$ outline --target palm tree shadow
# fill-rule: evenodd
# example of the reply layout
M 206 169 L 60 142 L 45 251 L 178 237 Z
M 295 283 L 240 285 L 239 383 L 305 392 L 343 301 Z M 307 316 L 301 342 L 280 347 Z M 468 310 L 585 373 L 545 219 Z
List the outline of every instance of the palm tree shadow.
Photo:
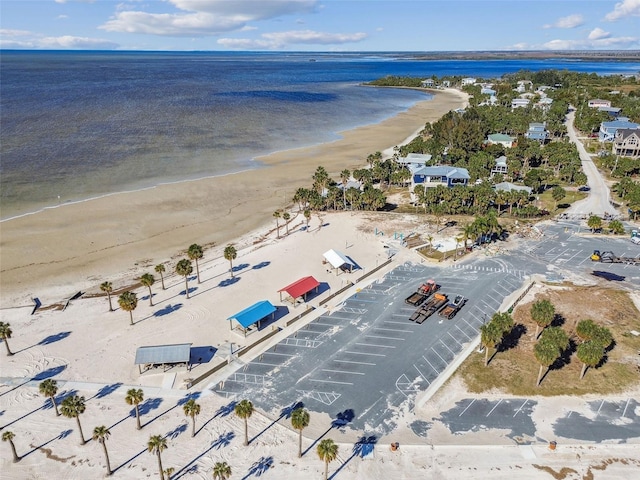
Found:
M 50 368 L 39 373 L 34 376 L 26 381 L 0 394 L 0 397 L 5 395 L 27 384 L 32 381 L 41 381 L 52 377 L 60 373 L 66 369 L 66 365 L 61 365 L 54 367 Z
M 201 392 L 194 392 L 186 395 L 182 398 L 173 406 L 169 408 L 144 424 L 143 427 L 145 427 L 174 409 L 178 407 L 183 405 L 191 399 L 196 399 L 200 397 Z M 154 401 L 158 401 L 158 406 L 162 399 L 153 399 Z M 132 409 L 132 416 L 135 416 L 135 409 Z M 142 412 L 140 409 L 140 413 L 142 416 Z M 156 406 L 152 408 L 158 408 Z
M 263 262 L 257 264 L 252 267 L 252 269 L 261 269 L 269 265 L 270 265 L 271 262 L 267 261 L 263 261 Z M 247 268 L 250 265 L 246 265 Z
M 183 305 L 182 303 L 178 303 L 174 305 L 173 305 L 169 303 L 163 307 L 152 314 L 153 316 L 158 317 L 164 316 L 174 312 L 180 309 Z
M 89 400 L 96 398 L 102 398 L 107 396 L 115 391 L 121 386 L 124 384 L 120 383 L 113 383 L 115 384 L 107 385 L 103 386 L 96 394 L 88 399 Z
M 555 313 L 552 321 L 550 325 L 548 326 L 553 327 L 560 327 L 566 323 L 566 319 L 563 315 L 559 313 Z
M 182 423 L 172 430 L 168 432 L 165 436 L 165 438 L 169 438 L 173 440 L 174 440 L 179 436 L 186 431 L 188 427 L 188 423 Z
M 499 344 L 498 351 L 503 352 L 517 347 L 521 338 L 527 333 L 527 327 L 521 323 L 517 323 L 511 330 L 503 339 Z
M 220 435 L 220 437 L 212 442 L 210 446 L 196 457 L 179 470 L 172 478 L 177 479 L 187 474 L 191 474 L 197 472 L 198 468 L 196 464 L 197 461 L 213 449 L 219 449 L 225 447 L 230 444 L 231 440 L 236 437 L 234 432 L 227 432 Z
M 230 286 L 240 281 L 241 277 L 239 276 L 234 276 L 234 277 L 226 279 L 223 280 L 219 282 L 218 286 L 221 287 L 225 287 Z
M 65 332 L 61 332 L 57 334 L 48 336 L 36 344 L 24 348 L 13 353 L 15 354 L 19 353 L 39 345 L 42 346 L 54 343 L 68 337 L 71 333 L 70 330 Z
M 304 456 L 308 452 L 326 435 L 333 429 L 339 429 L 343 428 L 348 424 L 355 418 L 355 413 L 351 408 L 346 410 L 338 413 L 335 418 L 331 423 L 330 427 L 317 438 L 303 451 L 301 456 Z
M 31 450 L 20 457 L 24 458 L 28 456 L 34 452 L 42 448 L 56 440 L 63 439 L 70 435 L 71 434 L 73 430 L 69 429 L 70 430 L 65 430 L 61 432 L 58 436 L 54 437 L 38 446 L 29 445 L 33 448 Z
M 250 439 L 248 443 L 250 444 L 268 430 L 275 424 L 279 421 L 284 417 L 289 418 L 291 414 L 296 408 L 300 408 L 305 405 L 301 402 L 294 402 L 294 403 L 282 409 L 279 417 L 274 420 L 260 432 Z
M 352 449 L 352 453 L 350 457 L 343 462 L 340 466 L 328 479 L 334 479 L 337 475 L 354 457 L 359 456 L 363 458 L 368 455 L 370 455 L 373 451 L 377 442 L 377 438 L 374 434 L 370 436 L 364 436 L 360 437 L 358 441 L 354 445 Z
M 43 404 L 43 405 L 25 414 L 2 426 L 0 426 L 0 430 L 2 430 L 12 425 L 25 418 L 38 411 L 48 409 L 52 409 L 51 403 L 50 399 L 47 399 Z M 4 412 L 4 411 L 0 413 L 1 416 Z
M 274 460 L 272 456 L 267 457 L 262 457 L 256 462 L 252 465 L 247 474 L 241 480 L 247 480 L 249 477 L 254 476 L 258 477 L 262 475 L 268 471 L 272 467 Z
M 560 355 L 549 368 L 549 370 L 558 370 L 571 363 L 573 355 L 577 349 L 577 343 L 572 339 L 570 339 L 568 347 L 562 351 Z

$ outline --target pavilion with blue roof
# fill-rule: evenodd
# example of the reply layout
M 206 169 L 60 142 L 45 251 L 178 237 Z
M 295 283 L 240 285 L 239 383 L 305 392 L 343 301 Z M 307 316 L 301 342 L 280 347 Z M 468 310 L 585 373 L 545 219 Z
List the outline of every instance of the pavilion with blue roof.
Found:
M 257 323 L 259 328 L 261 319 L 262 320 L 270 315 L 273 316 L 277 309 L 276 307 L 272 305 L 269 301 L 265 300 L 258 302 L 243 310 L 227 318 L 230 322 L 230 327 L 233 331 L 233 321 L 235 320 L 243 331 L 245 336 L 250 326 Z

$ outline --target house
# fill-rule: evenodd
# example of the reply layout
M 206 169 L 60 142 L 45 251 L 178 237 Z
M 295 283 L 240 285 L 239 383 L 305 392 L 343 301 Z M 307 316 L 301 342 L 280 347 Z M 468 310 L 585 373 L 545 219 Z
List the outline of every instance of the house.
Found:
M 516 98 L 512 100 L 512 104 L 511 105 L 512 109 L 526 107 L 530 104 L 530 100 L 526 98 Z
M 541 143 L 545 143 L 549 136 L 549 132 L 546 131 L 546 123 L 541 123 L 535 122 L 529 124 L 528 130 L 525 134 L 525 138 L 526 137 L 532 140 L 536 140 Z
M 461 86 L 463 87 L 469 85 L 474 85 L 476 82 L 476 78 L 468 77 L 461 79 Z
M 441 82 L 441 86 L 444 88 L 450 88 L 450 84 L 451 84 L 450 80 L 444 80 Z
M 412 176 L 411 191 L 413 197 L 413 192 L 416 185 L 423 185 L 426 187 L 434 187 L 441 185 L 451 188 L 457 185 L 466 186 L 471 177 L 465 168 L 441 165 L 437 166 L 422 167 L 412 171 Z
M 522 93 L 526 91 L 532 87 L 532 82 L 527 80 L 522 80 L 517 82 L 517 87 L 515 90 L 520 93 Z
M 549 98 L 551 97 L 544 97 L 540 98 L 540 99 L 535 105 L 535 107 L 540 108 L 544 110 L 548 110 L 553 102 L 553 99 Z
M 515 191 L 526 191 L 530 196 L 532 192 L 532 188 L 525 186 L 521 186 L 508 182 L 501 182 L 493 186 L 494 190 L 499 191 L 504 191 L 508 192 Z
M 412 171 L 420 168 L 426 166 L 427 162 L 431 162 L 432 156 L 433 155 L 429 154 L 410 153 L 405 157 L 399 157 L 395 160 L 398 164 L 403 165 L 407 167 Z
M 421 82 L 422 86 L 423 87 L 428 88 L 433 87 L 435 83 L 433 79 L 429 78 L 430 79 L 426 79 Z
M 613 154 L 625 157 L 638 158 L 640 157 L 640 129 L 632 129 L 620 128 L 616 130 L 614 137 L 612 151 Z
M 636 129 L 640 128 L 640 124 L 634 123 L 629 121 L 625 118 L 620 118 L 614 121 L 608 122 L 602 122 L 600 126 L 598 137 L 600 142 L 611 142 L 614 140 L 615 134 L 618 129 Z
M 492 168 L 491 172 L 492 177 L 493 175 L 498 173 L 503 175 L 508 173 L 507 158 L 507 157 L 503 155 L 495 159 L 496 165 Z
M 483 88 L 482 88 L 480 93 L 492 96 L 494 96 L 496 95 L 496 91 L 491 88 L 485 87 Z
M 611 107 L 611 101 L 607 100 L 599 99 L 593 99 L 588 101 L 588 107 L 594 108 L 605 107 Z
M 598 110 L 604 112 L 608 113 L 611 117 L 616 118 L 618 117 L 621 111 L 621 108 L 617 107 L 599 107 Z
M 497 134 L 492 134 L 488 136 L 485 143 L 489 145 L 498 144 L 502 145 L 506 148 L 511 148 L 515 145 L 516 138 L 510 136 L 505 134 L 499 133 L 495 133 Z

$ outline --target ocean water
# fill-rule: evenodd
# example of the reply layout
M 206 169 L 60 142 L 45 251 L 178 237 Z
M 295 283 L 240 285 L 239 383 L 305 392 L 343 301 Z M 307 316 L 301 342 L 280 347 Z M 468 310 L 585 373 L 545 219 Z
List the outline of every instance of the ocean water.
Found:
M 340 131 L 380 121 L 405 110 L 429 96 L 414 90 L 365 88 L 360 84 L 386 75 L 426 76 L 467 75 L 489 78 L 523 69 L 538 70 L 553 68 L 605 74 L 639 72 L 639 63 L 587 62 L 564 60 L 418 61 L 391 54 L 308 54 L 274 53 L 40 52 L 4 51 L 0 55 L 0 218 L 5 219 L 50 207 L 107 194 L 261 167 L 255 158 L 268 153 L 335 140 Z

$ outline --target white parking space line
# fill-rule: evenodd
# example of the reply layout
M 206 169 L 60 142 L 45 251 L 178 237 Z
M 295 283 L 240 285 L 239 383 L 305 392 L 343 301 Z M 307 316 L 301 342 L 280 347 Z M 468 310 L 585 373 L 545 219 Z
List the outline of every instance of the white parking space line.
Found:
M 631 399 L 629 398 L 626 403 L 622 414 L 621 416 L 622 418 L 625 417 L 626 411 Z
M 395 340 L 402 341 L 406 340 L 404 338 L 394 337 L 383 336 L 373 335 L 365 335 L 365 338 L 375 338 L 389 340 Z
M 282 353 L 270 351 L 267 351 L 262 354 L 262 355 L 266 354 L 271 355 L 276 355 L 283 356 L 292 357 L 296 356 L 296 354 L 292 354 Z
M 502 399 L 500 399 L 496 404 L 489 412 L 486 416 L 487 417 L 491 415 L 491 414 L 498 406 L 502 401 Z
M 365 373 L 359 372 L 346 371 L 342 370 L 322 369 L 321 371 L 327 372 L 338 373 L 350 374 L 359 375 L 365 375 Z
M 457 328 L 461 333 L 466 336 L 468 340 L 471 340 L 471 336 L 470 338 L 461 328 L 456 325 L 455 324 L 455 328 Z
M 258 361 L 252 361 L 249 365 L 262 365 L 274 367 L 282 366 L 282 364 L 274 364 Z
M 528 399 L 523 402 L 523 403 L 516 411 L 513 416 L 514 417 L 519 413 L 526 404 L 528 401 Z
M 386 355 L 384 354 L 375 353 L 363 352 L 346 351 L 346 349 L 344 352 L 349 354 L 364 355 L 373 356 L 386 357 Z
M 432 347 L 431 348 L 431 349 L 444 363 L 446 367 L 449 363 Z
M 354 344 L 369 347 L 390 348 L 396 349 L 395 348 L 397 347 L 393 346 L 381 345 L 373 344 L 359 343 L 357 342 Z
M 382 330 L 396 332 L 412 332 L 412 330 L 400 330 L 396 328 L 390 329 L 392 328 L 388 328 L 378 327 L 376 325 L 375 329 L 378 330 Z M 404 327 L 405 326 L 408 326 L 409 324 L 403 322 Z
M 421 378 L 427 382 L 427 383 L 431 384 L 432 383 L 428 381 L 426 377 L 414 363 L 414 367 L 418 372 Z
M 605 402 L 605 400 L 602 400 L 601 404 L 596 413 L 599 414 L 601 409 Z
M 431 367 L 439 376 L 440 372 L 440 371 L 437 370 L 426 357 L 425 358 L 424 355 L 422 357 Z
M 352 385 L 353 387 L 353 383 L 347 382 L 334 381 L 330 380 L 312 379 L 308 379 L 311 381 L 325 383 L 339 384 L 346 385 Z
M 441 338 L 439 341 L 444 345 L 446 349 L 450 351 L 454 356 L 455 358 L 456 353 L 451 350 L 446 344 L 446 343 L 443 342 Z
M 367 362 L 361 362 L 355 361 L 343 360 L 333 359 L 332 361 L 334 362 L 345 363 L 361 365 L 375 366 L 376 365 L 375 363 Z
M 315 325 L 320 326 L 333 327 L 340 324 L 331 324 L 323 323 L 315 321 L 309 324 L 310 325 Z
M 453 335 L 452 336 L 450 332 L 447 332 L 448 335 L 457 343 L 458 343 L 458 345 L 462 346 L 462 345 Z
M 463 415 L 467 410 L 475 401 L 475 399 L 472 399 L 472 401 L 467 406 L 459 415 L 459 417 Z
M 578 250 L 575 254 L 570 257 L 567 261 L 568 262 L 572 260 L 573 260 L 573 258 L 582 253 L 582 250 Z

